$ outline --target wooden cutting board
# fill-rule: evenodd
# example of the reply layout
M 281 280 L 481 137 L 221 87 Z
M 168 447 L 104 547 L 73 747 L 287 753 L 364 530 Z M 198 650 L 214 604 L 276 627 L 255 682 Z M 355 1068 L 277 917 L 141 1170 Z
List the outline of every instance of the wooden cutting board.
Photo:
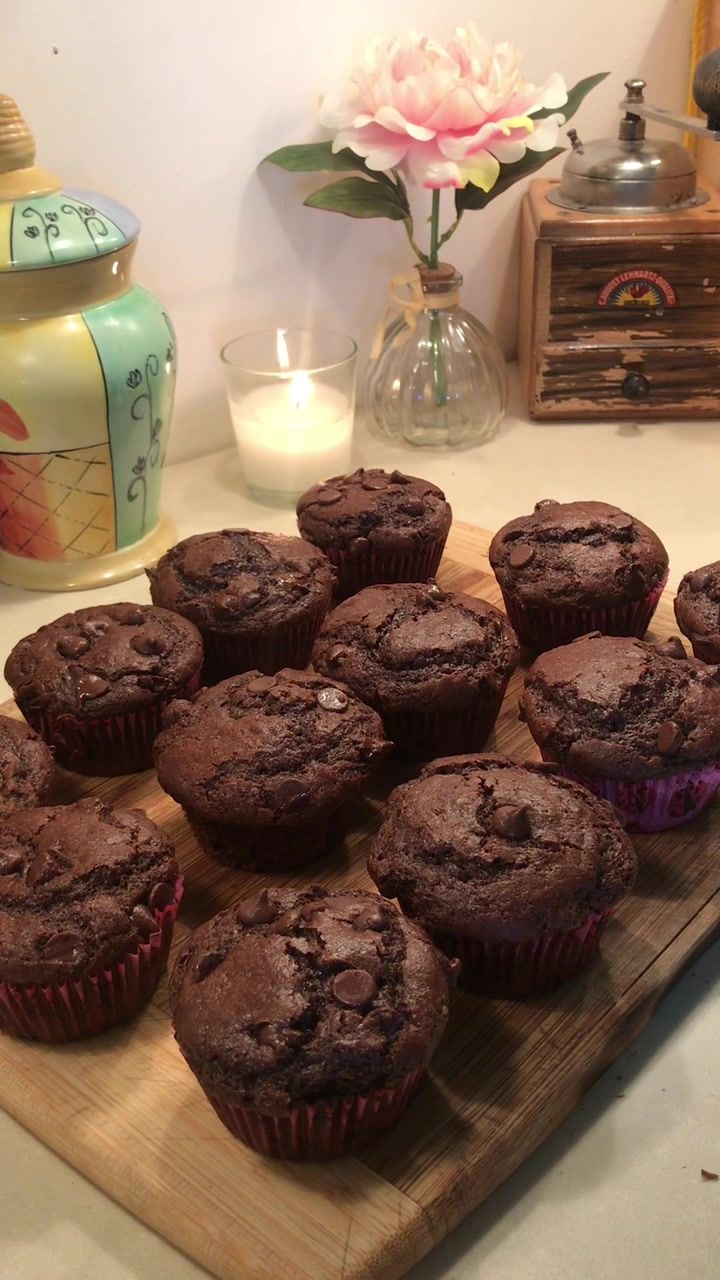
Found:
M 17 1119 L 114 1198 L 223 1280 L 397 1280 L 510 1174 L 576 1105 L 592 1082 L 641 1032 L 660 998 L 720 927 L 720 815 L 716 810 L 676 832 L 637 838 L 641 869 L 635 893 L 616 912 L 595 967 L 549 996 L 513 1003 L 459 995 L 454 999 L 451 1022 L 425 1085 L 400 1124 L 361 1157 L 307 1166 L 268 1161 L 231 1138 L 214 1114 L 175 1046 L 168 1017 L 165 982 L 146 1012 L 125 1028 L 77 1045 L 51 1049 L 0 1037 L 0 1103 Z M 174 946 L 210 915 L 266 882 L 299 884 L 311 879 L 336 886 L 367 885 L 365 851 L 389 788 L 406 775 L 400 765 L 389 765 L 373 790 L 355 806 L 353 832 L 342 849 L 301 876 L 267 878 L 221 868 L 199 851 L 178 806 L 160 791 L 152 773 L 107 781 L 64 776 L 60 798 L 69 801 L 91 792 L 121 806 L 141 805 L 175 840 L 188 884 Z M 501 602 L 486 559 L 489 535 L 469 526 L 454 526 L 440 575 L 442 584 Z M 538 754 L 515 711 L 522 672 L 512 682 L 491 747 L 522 759 Z M 675 631 L 670 598 L 662 600 L 651 635 L 660 638 Z

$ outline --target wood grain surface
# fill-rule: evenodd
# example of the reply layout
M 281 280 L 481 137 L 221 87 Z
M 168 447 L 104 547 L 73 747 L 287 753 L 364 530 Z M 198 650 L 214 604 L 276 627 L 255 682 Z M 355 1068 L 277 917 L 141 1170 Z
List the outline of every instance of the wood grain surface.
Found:
M 0 1104 L 101 1188 L 223 1280 L 397 1280 L 518 1166 L 574 1107 L 597 1075 L 623 1052 L 648 1021 L 660 997 L 720 928 L 720 824 L 715 810 L 675 833 L 637 838 L 641 869 L 635 893 L 617 910 L 595 966 L 551 995 L 522 1002 L 490 1001 L 464 994 L 454 997 L 450 1027 L 423 1088 L 398 1126 L 360 1157 L 309 1166 L 272 1162 L 246 1149 L 223 1129 L 172 1040 L 164 982 L 146 1012 L 129 1025 L 91 1041 L 55 1049 L 0 1037 Z M 340 886 L 367 885 L 365 851 L 390 787 L 410 772 L 406 766 L 391 763 L 370 792 L 354 806 L 352 833 L 336 854 L 291 877 L 265 877 L 222 869 L 199 851 L 178 806 L 160 791 L 152 773 L 114 780 L 63 778 L 61 799 L 93 793 L 121 806 L 140 805 L 174 838 L 188 883 L 174 950 L 196 924 L 261 884 L 318 882 Z M 486 559 L 489 534 L 458 524 L 453 530 L 440 575 L 442 584 L 500 602 Z M 537 758 L 537 751 L 516 716 L 521 672 L 512 682 L 491 747 L 519 758 Z M 662 601 L 651 635 L 666 636 L 674 630 L 669 597 Z

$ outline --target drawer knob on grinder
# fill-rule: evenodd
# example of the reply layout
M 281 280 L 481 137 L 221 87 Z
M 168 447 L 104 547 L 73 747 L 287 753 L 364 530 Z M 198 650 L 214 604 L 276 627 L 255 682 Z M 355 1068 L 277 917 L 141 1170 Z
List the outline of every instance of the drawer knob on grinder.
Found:
M 650 384 L 648 379 L 644 374 L 637 372 L 631 372 L 625 377 L 621 388 L 623 396 L 629 400 L 635 401 L 644 399 L 648 397 L 650 392 Z

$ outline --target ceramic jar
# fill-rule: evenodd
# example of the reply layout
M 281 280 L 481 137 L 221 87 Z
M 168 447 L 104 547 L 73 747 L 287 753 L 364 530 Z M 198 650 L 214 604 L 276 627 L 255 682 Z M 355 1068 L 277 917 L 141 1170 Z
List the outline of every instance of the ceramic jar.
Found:
M 140 225 L 133 214 L 109 198 L 64 187 L 48 172 L 34 165 L 34 141 L 13 100 L 0 95 L 0 579 L 13 585 L 41 589 L 73 589 L 129 577 L 156 559 L 172 540 L 170 526 L 160 518 L 160 486 L 175 384 L 175 335 L 167 313 L 152 295 L 132 281 L 131 267 Z

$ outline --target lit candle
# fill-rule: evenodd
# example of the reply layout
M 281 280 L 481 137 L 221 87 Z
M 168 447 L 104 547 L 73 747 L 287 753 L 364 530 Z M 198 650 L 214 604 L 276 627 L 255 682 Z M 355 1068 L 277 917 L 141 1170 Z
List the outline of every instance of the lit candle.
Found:
M 298 371 L 269 386 L 255 388 L 239 398 L 229 397 L 234 429 L 247 484 L 253 489 L 298 495 L 319 480 L 349 470 L 353 423 L 352 406 L 341 392 L 312 379 L 306 372 Z
M 278 329 L 239 337 L 225 346 L 221 353 L 233 425 L 246 483 L 259 496 L 295 497 L 318 481 L 350 470 L 355 393 L 355 363 L 357 350 L 353 341 L 342 335 L 323 331 Z

